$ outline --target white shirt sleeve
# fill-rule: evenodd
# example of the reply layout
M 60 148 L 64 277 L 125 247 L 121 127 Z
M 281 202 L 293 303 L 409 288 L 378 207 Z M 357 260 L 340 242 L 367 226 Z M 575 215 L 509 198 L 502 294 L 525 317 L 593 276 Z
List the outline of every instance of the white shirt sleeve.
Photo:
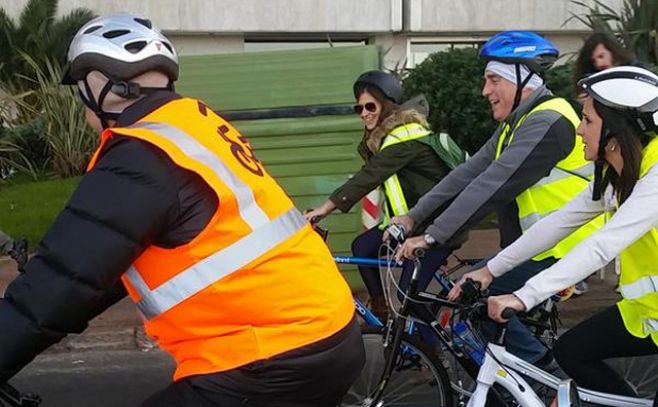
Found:
M 612 192 L 606 191 L 606 195 L 602 200 L 596 201 L 591 200 L 593 186 L 591 182 L 588 187 L 561 208 L 536 223 L 519 237 L 516 241 L 502 251 L 487 263 L 488 268 L 495 277 L 499 277 L 507 272 L 538 254 L 542 253 L 553 247 L 564 238 L 589 221 L 604 212 L 604 203 Z
M 530 280 L 520 289 L 514 293 L 525 305 L 528 310 L 561 290 L 581 280 L 607 264 L 627 247 L 643 236 L 653 228 L 658 226 L 658 165 L 654 165 L 645 176 L 636 183 L 632 193 L 611 218 L 599 231 L 591 235 L 574 248 L 562 259 Z

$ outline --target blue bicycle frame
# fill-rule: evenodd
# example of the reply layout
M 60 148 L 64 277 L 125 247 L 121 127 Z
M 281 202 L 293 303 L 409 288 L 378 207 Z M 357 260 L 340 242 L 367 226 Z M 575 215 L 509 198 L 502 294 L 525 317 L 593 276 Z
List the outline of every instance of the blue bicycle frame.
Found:
M 400 268 L 402 267 L 402 263 L 391 261 L 389 262 L 384 259 L 364 258 L 360 257 L 338 256 L 334 256 L 334 261 L 338 264 L 347 264 L 360 266 L 377 267 L 385 267 Z M 377 318 L 360 299 L 355 296 L 353 298 L 356 310 L 363 319 L 367 325 L 377 327 L 383 327 L 384 323 Z M 451 287 L 448 281 L 439 273 L 435 273 L 433 278 L 441 285 L 443 289 L 449 291 Z M 409 328 L 413 332 L 413 322 Z

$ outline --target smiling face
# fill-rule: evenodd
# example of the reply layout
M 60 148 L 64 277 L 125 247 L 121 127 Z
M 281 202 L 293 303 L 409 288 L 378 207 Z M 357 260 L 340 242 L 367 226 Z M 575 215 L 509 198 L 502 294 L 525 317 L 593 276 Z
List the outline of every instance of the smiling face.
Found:
M 373 130 L 377 125 L 382 109 L 381 103 L 367 91 L 363 91 L 359 96 L 355 108 L 367 130 Z
M 589 161 L 594 161 L 598 158 L 599 144 L 601 135 L 602 119 L 594 108 L 594 103 L 591 97 L 584 98 L 583 114 L 583 118 L 576 132 L 582 137 L 584 145 L 584 158 Z
M 496 121 L 501 122 L 511 113 L 513 107 L 517 86 L 509 81 L 494 73 L 486 70 L 484 77 L 485 82 L 482 91 L 482 95 L 489 101 L 492 111 L 492 116 Z

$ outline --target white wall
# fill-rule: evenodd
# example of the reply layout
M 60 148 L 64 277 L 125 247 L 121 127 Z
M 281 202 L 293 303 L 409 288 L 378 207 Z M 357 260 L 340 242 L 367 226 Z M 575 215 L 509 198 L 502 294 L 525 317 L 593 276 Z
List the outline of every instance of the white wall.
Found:
M 370 38 L 371 43 L 380 45 L 386 53 L 384 57 L 385 66 L 390 69 L 403 63 L 408 56 L 408 41 L 423 36 L 447 38 L 471 36 L 481 38 L 504 29 L 529 29 L 544 32 L 558 46 L 563 54 L 575 51 L 581 46 L 580 36 L 587 32 L 586 27 L 575 20 L 563 25 L 572 13 L 580 13 L 585 10 L 568 0 L 60 0 L 60 15 L 78 7 L 87 7 L 100 14 L 122 11 L 138 12 L 151 18 L 166 32 L 182 55 L 208 54 L 245 51 L 244 36 L 265 39 L 269 36 L 285 37 L 297 41 L 311 37 L 320 42 L 325 33 L 347 36 L 353 39 Z M 0 6 L 16 18 L 28 0 L 0 0 Z M 620 9 L 623 0 L 600 0 L 614 8 Z M 592 5 L 594 0 L 581 0 Z
M 240 34 L 227 35 L 207 34 L 172 34 L 167 36 L 173 43 L 176 49 L 180 55 L 204 55 L 224 53 L 239 52 L 244 51 L 244 36 Z
M 205 32 L 228 33 L 251 32 L 342 32 L 350 31 L 375 32 L 401 31 L 402 27 L 402 0 L 210 0 L 60 0 L 60 12 L 65 13 L 76 7 L 87 7 L 100 14 L 122 11 L 138 12 L 150 17 L 164 30 L 179 32 Z M 8 10 L 10 15 L 16 16 L 28 0 L 0 0 L 0 6 Z
M 585 26 L 575 19 L 564 25 L 565 21 L 571 17 L 571 13 L 579 14 L 587 10 L 567 0 L 415 0 L 407 0 L 405 28 L 413 32 L 492 32 L 513 29 L 523 29 L 541 31 L 561 31 L 586 30 Z M 622 0 L 601 0 L 606 4 L 617 10 L 621 9 Z M 594 0 L 583 0 L 584 3 L 594 4 Z

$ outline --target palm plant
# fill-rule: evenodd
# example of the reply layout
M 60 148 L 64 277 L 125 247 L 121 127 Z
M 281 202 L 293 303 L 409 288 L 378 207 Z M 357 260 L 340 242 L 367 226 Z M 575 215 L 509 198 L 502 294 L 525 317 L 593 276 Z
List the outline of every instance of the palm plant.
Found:
M 61 63 L 64 59 L 68 44 L 77 30 L 85 23 L 95 16 L 93 12 L 87 9 L 79 8 L 60 18 L 56 18 L 58 0 L 29 0 L 27 4 L 22 11 L 17 21 L 12 20 L 4 10 L 0 8 L 0 86 L 9 91 L 32 89 L 33 82 L 22 80 L 18 75 L 33 75 L 32 67 L 20 54 L 27 54 L 31 57 L 40 69 L 45 69 L 48 61 L 52 63 Z
M 634 52 L 638 59 L 652 65 L 658 65 L 658 1 L 652 0 L 624 0 L 622 11 L 617 11 L 599 0 L 594 0 L 593 6 L 578 0 L 572 0 L 572 3 L 584 8 L 585 12 L 581 14 L 573 14 L 568 21 L 572 19 L 577 19 L 593 30 L 599 32 L 605 32 L 615 35 L 625 47 Z
M 36 60 L 25 54 L 21 54 L 33 73 L 33 77 L 21 76 L 21 79 L 32 84 L 33 90 L 19 98 L 14 98 L 14 102 L 27 113 L 31 116 L 31 120 L 43 120 L 45 127 L 43 134 L 49 159 L 48 166 L 57 177 L 66 178 L 82 174 L 97 143 L 98 137 L 86 123 L 83 106 L 72 87 L 60 85 L 61 71 L 58 65 L 46 60 L 44 68 L 39 67 Z

